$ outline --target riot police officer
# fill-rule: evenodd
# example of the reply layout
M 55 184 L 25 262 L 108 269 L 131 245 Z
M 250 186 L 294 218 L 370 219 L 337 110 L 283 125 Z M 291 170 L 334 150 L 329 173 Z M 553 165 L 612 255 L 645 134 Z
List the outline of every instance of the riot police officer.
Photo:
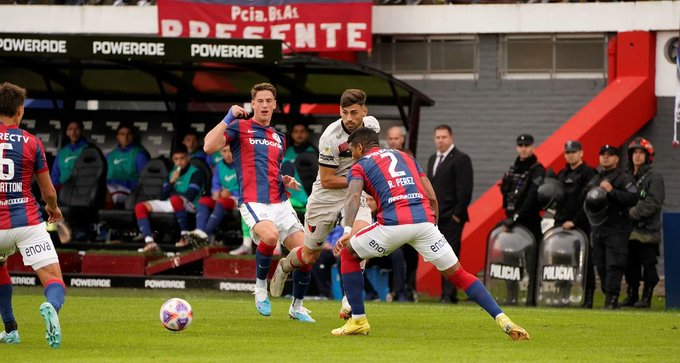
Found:
M 522 134 L 517 137 L 516 144 L 516 149 L 518 156 L 513 164 L 503 177 L 500 187 L 503 197 L 503 206 L 506 217 L 501 223 L 505 232 L 511 232 L 514 225 L 520 225 L 528 229 L 535 238 L 536 244 L 540 243 L 542 237 L 541 222 L 541 206 L 538 200 L 537 191 L 546 175 L 546 170 L 534 154 L 534 137 L 529 134 Z M 536 258 L 531 261 L 526 264 L 529 278 L 527 305 L 534 305 Z
M 635 226 L 628 243 L 628 259 L 625 276 L 628 285 L 627 296 L 622 303 L 623 306 L 633 306 L 637 308 L 650 308 L 653 290 L 659 279 L 656 267 L 661 239 L 661 214 L 665 196 L 664 180 L 662 175 L 653 171 L 652 166 L 654 155 L 654 147 L 648 140 L 638 137 L 629 144 L 628 151 L 628 167 L 630 172 L 634 176 L 639 193 L 639 202 L 629 210 L 629 215 Z M 642 279 L 644 283 L 642 298 L 638 302 L 639 284 Z
M 567 163 L 564 168 L 559 171 L 556 178 L 563 184 L 565 197 L 563 202 L 557 205 L 554 218 L 555 220 L 555 226 L 560 226 L 565 229 L 580 228 L 588 237 L 590 234 L 590 225 L 583 209 L 583 204 L 585 196 L 584 190 L 589 181 L 596 175 L 596 170 L 587 165 L 583 160 L 583 155 L 582 144 L 577 141 L 566 141 L 564 148 L 564 155 Z M 588 248 L 588 252 L 586 267 L 586 278 L 584 302 L 584 307 L 588 308 L 592 308 L 593 299 L 595 287 L 595 280 L 594 265 L 592 261 L 592 248 Z
M 601 146 L 599 154 L 600 171 L 588 184 L 588 191 L 585 198 L 584 207 L 586 214 L 592 228 L 591 238 L 594 260 L 605 296 L 605 309 L 618 309 L 618 299 L 628 254 L 628 239 L 633 228 L 628 212 L 629 208 L 635 206 L 638 200 L 638 193 L 633 177 L 619 169 L 619 150 L 614 146 L 608 144 Z
M 500 222 L 510 231 L 515 224 L 519 224 L 529 229 L 536 238 L 537 244 L 541 239 L 542 234 L 541 227 L 541 206 L 538 201 L 537 191 L 546 175 L 546 170 L 534 154 L 534 137 L 528 133 L 517 136 L 516 149 L 518 156 L 513 164 L 503 177 L 500 187 L 503 198 L 503 207 L 507 218 Z

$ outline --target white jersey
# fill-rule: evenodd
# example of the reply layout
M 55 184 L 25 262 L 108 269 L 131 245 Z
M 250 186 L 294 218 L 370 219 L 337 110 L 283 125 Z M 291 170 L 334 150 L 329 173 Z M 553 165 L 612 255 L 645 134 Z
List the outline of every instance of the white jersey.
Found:
M 319 155 L 318 164 L 322 166 L 336 169 L 335 175 L 345 177 L 353 162 L 352 156 L 347 141 L 349 135 L 342 125 L 342 120 L 338 119 L 327 127 L 322 134 L 319 140 Z M 310 202 L 313 206 L 314 203 L 338 205 L 342 208 L 343 202 L 346 198 L 346 193 L 347 189 L 324 189 L 321 185 L 319 173 L 313 185 L 312 192 L 308 199 L 308 210 Z M 380 132 L 380 126 L 378 120 L 372 116 L 365 116 L 363 119 L 363 126 L 371 129 L 378 133 Z

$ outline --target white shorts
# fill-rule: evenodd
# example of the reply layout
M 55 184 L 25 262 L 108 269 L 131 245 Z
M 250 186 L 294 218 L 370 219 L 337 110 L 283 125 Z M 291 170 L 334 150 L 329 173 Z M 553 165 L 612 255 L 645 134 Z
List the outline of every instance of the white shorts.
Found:
M 367 259 L 388 255 L 396 249 L 405 244 L 409 244 L 423 256 L 424 260 L 436 266 L 439 271 L 443 271 L 455 265 L 459 261 L 446 239 L 435 225 L 431 223 L 424 223 L 388 226 L 375 223 L 357 232 L 350 241 L 352 248 L 360 258 Z
M 18 248 L 23 257 L 24 265 L 29 266 L 36 270 L 51 264 L 59 262 L 58 257 L 49 234 L 46 229 L 46 222 L 37 225 L 20 227 L 4 230 L 0 230 L 0 255 L 6 254 L 14 251 L 15 247 Z
M 144 202 L 147 203 L 152 207 L 150 212 L 163 213 L 173 213 L 175 212 L 169 199 L 167 200 L 148 200 Z M 184 197 L 180 196 L 184 203 L 185 210 L 190 213 L 196 213 L 196 209 L 193 203 Z
M 344 205 L 343 201 L 332 205 L 308 204 L 305 216 L 305 224 L 304 233 L 305 231 L 304 245 L 312 250 L 322 250 L 324 245 L 325 239 L 332 229 L 336 226 L 338 222 L 343 223 L 343 217 L 339 222 L 338 219 L 342 212 Z M 371 224 L 373 220 L 370 208 L 366 205 L 365 198 L 361 198 L 361 203 L 356 216 L 355 220 L 365 221 L 367 224 Z
M 240 204 L 239 209 L 243 220 L 249 228 L 251 237 L 256 244 L 259 244 L 259 239 L 253 231 L 254 226 L 260 221 L 267 220 L 275 224 L 279 235 L 279 243 L 282 243 L 287 237 L 295 232 L 304 230 L 300 222 L 295 211 L 291 205 L 289 199 L 281 203 L 266 204 L 253 202 Z

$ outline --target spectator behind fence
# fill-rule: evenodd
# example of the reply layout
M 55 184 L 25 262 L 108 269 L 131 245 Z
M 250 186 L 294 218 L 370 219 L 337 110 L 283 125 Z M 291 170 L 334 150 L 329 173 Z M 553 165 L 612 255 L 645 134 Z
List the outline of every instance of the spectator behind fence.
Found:
M 452 130 L 448 125 L 440 125 L 434 128 L 434 141 L 437 152 L 429 157 L 427 173 L 439 202 L 439 218 L 438 229 L 446 238 L 456 255 L 460 254 L 462 232 L 464 225 L 468 220 L 468 207 L 471 201 L 473 188 L 473 170 L 470 157 L 455 146 Z M 455 304 L 458 300 L 456 287 L 443 276 L 441 281 L 442 287 L 441 302 L 446 303 L 450 302 Z
M 663 176 L 653 170 L 652 165 L 655 153 L 653 145 L 646 139 L 639 137 L 630 143 L 628 151 L 628 167 L 635 180 L 639 195 L 639 202 L 633 207 L 629 209 L 629 215 L 633 223 L 634 229 L 630 236 L 628 244 L 628 257 L 625 277 L 628 285 L 627 298 L 622 302 L 622 306 L 633 306 L 637 308 L 650 308 L 654 288 L 659 281 L 656 265 L 660 250 L 662 221 L 661 216 L 662 209 L 665 198 L 665 189 Z M 638 302 L 639 286 L 640 280 L 644 281 L 642 297 Z
M 133 142 L 135 136 L 133 127 L 129 124 L 121 123 L 118 127 L 116 136 L 118 144 L 117 147 L 107 154 L 107 187 L 110 197 L 110 202 L 115 206 L 122 207 L 133 189 L 137 186 L 139 177 L 142 171 L 150 159 L 148 152 L 141 146 Z
M 154 239 L 148 214 L 155 212 L 164 213 L 174 213 L 181 230 L 181 238 L 175 245 L 186 245 L 186 235 L 189 230 L 188 213 L 196 213 L 195 204 L 200 196 L 204 185 L 205 174 L 198 168 L 190 164 L 187 148 L 182 144 L 178 144 L 172 152 L 172 161 L 174 166 L 170 173 L 168 182 L 164 183 L 160 199 L 142 202 L 135 204 L 135 213 L 139 229 L 144 237 L 145 246 L 141 251 L 146 252 L 160 250 Z

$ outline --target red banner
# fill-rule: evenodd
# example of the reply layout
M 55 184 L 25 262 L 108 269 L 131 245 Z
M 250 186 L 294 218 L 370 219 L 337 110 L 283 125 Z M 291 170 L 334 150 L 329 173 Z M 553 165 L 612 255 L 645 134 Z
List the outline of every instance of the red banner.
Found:
M 372 46 L 371 19 L 372 13 L 372 2 L 357 0 L 350 2 L 319 0 L 308 2 L 288 2 L 282 6 L 280 1 L 268 6 L 267 1 L 238 1 L 220 0 L 208 2 L 173 0 L 158 0 L 159 33 L 164 37 L 197 37 L 260 39 L 280 39 L 284 41 L 283 52 L 371 51 Z

